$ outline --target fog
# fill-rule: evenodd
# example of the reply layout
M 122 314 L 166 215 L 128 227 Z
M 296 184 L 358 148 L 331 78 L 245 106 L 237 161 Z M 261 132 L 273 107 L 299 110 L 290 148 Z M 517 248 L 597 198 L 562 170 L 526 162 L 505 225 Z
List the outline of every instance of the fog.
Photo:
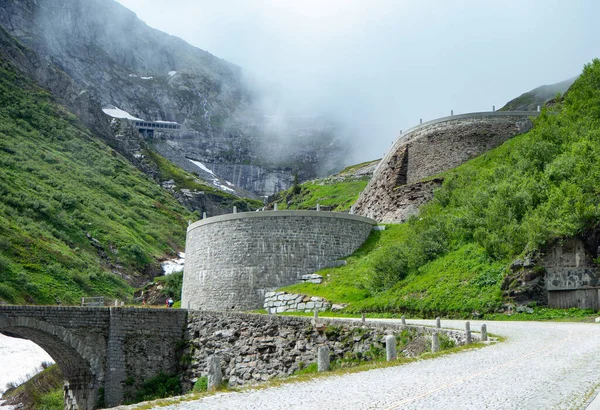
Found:
M 276 92 L 275 105 L 281 111 L 295 115 L 312 115 L 325 114 L 342 122 L 352 136 L 356 154 L 348 162 L 364 161 L 382 156 L 401 130 L 425 121 L 449 114 L 491 110 L 494 105 L 499 108 L 511 99 L 537 86 L 558 82 L 577 75 L 586 63 L 599 56 L 600 39 L 600 2 L 579 0 L 569 2 L 545 0 L 521 0 L 498 2 L 467 1 L 379 0 L 221 0 L 118 0 L 151 26 L 182 38 L 192 44 L 240 66 L 249 77 L 268 83 Z

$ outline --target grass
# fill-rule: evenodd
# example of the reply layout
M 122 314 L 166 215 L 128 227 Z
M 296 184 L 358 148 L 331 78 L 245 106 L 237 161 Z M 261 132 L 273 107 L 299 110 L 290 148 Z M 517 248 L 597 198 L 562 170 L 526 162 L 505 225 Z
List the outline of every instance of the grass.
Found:
M 277 194 L 276 198 L 273 202 L 277 203 L 280 210 L 305 210 L 316 209 L 317 204 L 330 210 L 338 212 L 344 212 L 350 210 L 351 205 L 357 200 L 360 193 L 367 185 L 369 178 L 364 176 L 362 179 L 337 182 L 307 182 L 299 185 L 300 189 L 299 193 L 294 193 L 294 187 Z
M 307 210 L 316 209 L 318 204 L 328 210 L 339 212 L 345 212 L 349 211 L 353 203 L 357 200 L 360 193 L 366 186 L 370 178 L 369 176 L 355 176 L 354 173 L 361 169 L 372 164 L 380 160 L 375 160 L 347 167 L 337 174 L 327 178 L 310 181 L 301 184 L 297 184 L 286 190 L 279 192 L 271 199 L 271 203 L 277 203 L 279 209 L 283 210 L 287 209 L 292 210 Z
M 187 220 L 195 218 L 168 194 L 90 132 L 71 113 L 55 102 L 52 96 L 12 68 L 6 60 L 0 66 L 0 301 L 17 304 L 27 303 L 55 304 L 57 300 L 68 304 L 77 302 L 80 297 L 101 295 L 128 300 L 133 290 L 121 276 L 133 278 L 151 277 L 160 271 L 159 260 L 176 254 L 183 249 Z
M 386 231 L 373 233 L 365 245 L 347 259 L 347 266 L 319 271 L 325 279 L 322 284 L 300 284 L 282 288 L 287 291 L 323 297 L 334 303 L 348 303 L 347 312 L 409 313 L 423 317 L 467 317 L 473 314 L 494 314 L 505 302 L 501 290 L 502 281 L 512 260 L 533 254 L 555 239 L 572 237 L 598 225 L 600 221 L 600 189 L 597 183 L 600 178 L 600 59 L 586 66 L 563 100 L 553 107 L 554 113 L 544 109 L 528 133 L 517 136 L 499 147 L 452 170 L 442 173 L 443 184 L 434 194 L 434 199 L 420 209 L 419 215 L 398 226 L 388 226 Z M 558 312 L 538 311 L 538 317 L 559 318 Z M 572 312 L 571 316 L 589 314 Z

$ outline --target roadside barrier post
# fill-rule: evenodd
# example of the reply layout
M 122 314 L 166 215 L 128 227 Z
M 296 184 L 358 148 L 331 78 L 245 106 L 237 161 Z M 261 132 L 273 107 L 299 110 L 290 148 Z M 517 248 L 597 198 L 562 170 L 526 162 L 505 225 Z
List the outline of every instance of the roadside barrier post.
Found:
M 385 337 L 386 349 L 386 360 L 388 361 L 392 361 L 397 359 L 396 343 L 396 339 L 394 335 L 389 335 Z
M 437 332 L 437 331 L 432 334 L 432 346 L 431 348 L 433 353 L 435 353 L 439 351 L 440 349 L 439 336 Z
M 330 350 L 328 346 L 322 346 L 318 348 L 318 372 L 324 372 L 329 371 L 330 365 Z
M 213 391 L 217 389 L 220 385 L 222 381 L 222 377 L 220 360 L 217 355 L 213 355 L 208 358 L 207 364 L 207 368 L 208 378 L 207 387 L 208 391 Z
M 468 320 L 465 324 L 466 344 L 470 344 L 472 341 L 470 326 L 470 322 Z

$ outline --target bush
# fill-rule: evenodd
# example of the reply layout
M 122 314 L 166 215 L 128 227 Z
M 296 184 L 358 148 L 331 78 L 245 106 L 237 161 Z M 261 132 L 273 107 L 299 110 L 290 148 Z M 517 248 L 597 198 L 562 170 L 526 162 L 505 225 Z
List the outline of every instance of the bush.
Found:
M 179 375 L 168 375 L 162 372 L 158 374 L 158 375 L 143 382 L 142 386 L 135 394 L 135 402 L 147 401 L 151 400 L 179 395 L 182 392 L 179 377 Z
M 208 385 L 208 378 L 205 376 L 201 376 L 203 377 L 199 377 L 197 381 L 195 382 L 192 390 L 195 392 L 202 392 L 207 391 Z

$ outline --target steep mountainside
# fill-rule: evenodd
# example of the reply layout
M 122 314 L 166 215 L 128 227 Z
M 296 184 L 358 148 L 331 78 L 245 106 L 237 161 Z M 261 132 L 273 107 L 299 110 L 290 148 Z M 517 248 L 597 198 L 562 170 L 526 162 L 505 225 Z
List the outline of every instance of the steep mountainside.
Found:
M 498 111 L 535 111 L 539 105 L 541 107 L 556 97 L 557 94 L 564 94 L 578 77 L 574 77 L 567 80 L 557 83 L 549 85 L 543 85 L 523 94 L 516 98 L 510 101 Z
M 112 0 L 7 0 L 0 3 L 0 24 L 44 58 L 58 66 L 99 100 L 104 107 L 117 107 L 140 119 L 174 121 L 185 124 L 183 133 L 162 133 L 154 148 L 174 162 L 187 164 L 189 170 L 206 177 L 205 171 L 188 160 L 194 160 L 202 163 L 222 178 L 259 195 L 268 195 L 291 185 L 293 172 L 299 172 L 301 179 L 307 179 L 338 168 L 344 152 L 336 136 L 339 132 L 336 127 L 314 118 L 298 119 L 278 118 L 274 127 L 272 117 L 254 107 L 253 103 L 258 96 L 245 83 L 240 68 L 174 37 L 148 27 L 131 12 Z
M 41 63 L 34 53 L 16 42 L 0 29 L 0 303 L 55 303 L 59 301 L 75 304 L 80 296 L 100 295 L 128 299 L 131 295 L 131 285 L 140 285 L 160 273 L 159 261 L 183 250 L 187 220 L 198 218 L 186 210 L 169 194 L 109 147 L 62 104 L 91 108 L 85 100 L 65 100 L 76 87 L 61 71 Z M 60 98 L 35 84 L 45 78 L 62 93 Z

